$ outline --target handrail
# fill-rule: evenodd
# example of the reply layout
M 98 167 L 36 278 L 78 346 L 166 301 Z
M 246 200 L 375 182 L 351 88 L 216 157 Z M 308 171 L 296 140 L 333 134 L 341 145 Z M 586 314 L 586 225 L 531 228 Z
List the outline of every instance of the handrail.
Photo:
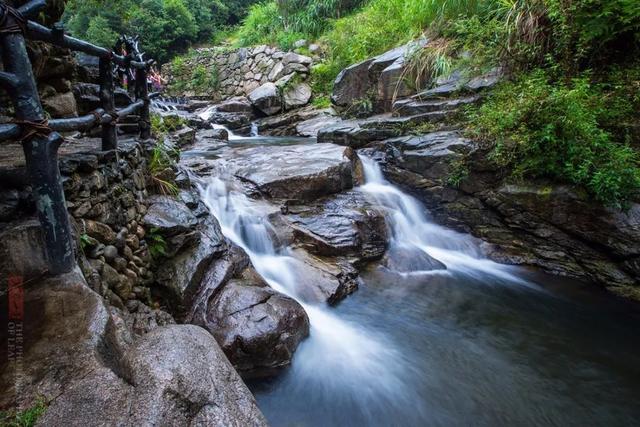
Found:
M 62 48 L 67 48 L 76 51 L 82 52 L 88 55 L 100 58 L 110 59 L 115 63 L 124 67 L 129 67 L 137 69 L 146 69 L 156 61 L 151 60 L 144 62 L 129 60 L 124 56 L 115 54 L 113 51 L 67 35 L 60 37 L 56 36 L 55 31 L 47 28 L 33 21 L 28 21 L 27 26 L 28 31 L 26 35 L 30 39 L 40 41 L 44 41 Z
M 144 55 L 137 50 L 137 39 L 121 38 L 122 44 L 126 45 L 126 57 L 113 51 L 64 34 L 64 27 L 57 23 L 52 30 L 28 19 L 38 14 L 46 4 L 46 0 L 33 0 L 16 9 L 0 0 L 0 53 L 5 71 L 0 71 L 0 86 L 6 90 L 14 104 L 16 115 L 15 123 L 0 124 L 0 140 L 17 140 L 22 144 L 27 168 L 40 222 L 43 228 L 49 271 L 52 275 L 70 272 L 75 266 L 74 244 L 58 163 L 58 150 L 64 139 L 59 133 L 79 130 L 86 131 L 96 126 L 102 126 L 102 151 L 117 150 L 116 125 L 119 119 L 139 111 L 140 138 L 150 139 L 150 96 L 148 92 L 147 76 L 153 60 L 143 61 Z M 76 118 L 46 120 L 26 48 L 25 39 L 42 41 L 60 47 L 82 52 L 100 58 L 100 95 L 101 107 L 90 114 Z M 114 64 L 129 75 L 135 70 L 135 102 L 119 110 L 115 108 Z

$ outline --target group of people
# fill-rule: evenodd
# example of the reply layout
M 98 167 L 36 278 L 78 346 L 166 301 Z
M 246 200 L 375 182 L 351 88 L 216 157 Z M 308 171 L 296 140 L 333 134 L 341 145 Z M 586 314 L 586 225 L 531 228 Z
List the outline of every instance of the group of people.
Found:
M 127 56 L 129 52 L 136 52 L 139 57 L 138 60 L 143 61 L 144 54 L 139 52 L 138 43 L 138 37 L 121 36 L 115 46 L 115 51 L 125 56 Z M 166 83 L 166 80 L 161 75 L 155 65 L 152 65 L 147 74 L 147 84 L 150 90 L 155 91 L 161 91 Z M 135 86 L 135 75 L 131 69 L 127 69 L 119 68 L 118 73 L 123 87 L 133 90 Z

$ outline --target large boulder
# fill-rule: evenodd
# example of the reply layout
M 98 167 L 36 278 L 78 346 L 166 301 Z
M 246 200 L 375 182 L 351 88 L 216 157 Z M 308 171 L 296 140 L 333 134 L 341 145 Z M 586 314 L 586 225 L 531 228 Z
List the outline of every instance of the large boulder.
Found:
M 369 67 L 375 58 L 372 58 L 357 64 L 355 64 L 341 71 L 335 81 L 331 99 L 334 105 L 341 107 L 347 107 L 351 105 L 356 101 L 366 98 L 371 87 L 369 72 Z
M 9 328 L 9 334 L 0 334 L 1 349 L 8 349 L 8 338 L 15 339 L 18 333 L 21 341 L 21 359 L 3 358 L 9 362 L 2 365 L 0 376 L 0 409 L 30 407 L 39 396 L 50 403 L 37 423 L 43 426 L 90 425 L 95 426 L 124 425 L 201 425 L 260 426 L 267 425 L 251 394 L 227 360 L 214 339 L 204 329 L 194 326 L 170 326 L 158 327 L 141 336 L 133 335 L 127 327 L 126 314 L 106 307 L 102 299 L 88 288 L 79 270 L 68 274 L 34 281 L 24 288 L 24 304 L 14 301 L 11 313 L 22 307 L 20 330 Z M 3 297 L 0 301 L 0 320 L 7 325 L 7 300 Z
M 322 118 L 329 118 L 333 121 L 340 120 L 332 109 L 318 109 L 312 106 L 295 109 L 275 116 L 265 117 L 256 121 L 258 127 L 261 135 L 280 136 L 316 136 L 309 134 L 300 134 L 297 129 L 299 124 L 309 121 L 312 127 L 315 119 Z M 327 123 L 325 120 L 321 123 Z
M 314 304 L 329 304 L 333 305 L 338 303 L 358 289 L 360 282 L 358 271 L 348 259 L 342 258 L 314 256 L 302 249 L 297 249 L 293 251 L 294 256 L 289 259 L 289 267 L 297 279 L 295 290 L 297 298 L 306 302 Z
M 183 316 L 193 305 L 201 288 L 201 282 L 211 263 L 215 259 L 220 257 L 227 249 L 226 241 L 215 218 L 211 217 L 194 231 L 195 237 L 190 243 L 183 246 L 169 258 L 163 260 L 156 273 L 156 281 L 161 287 L 157 290 L 164 293 L 165 300 L 170 303 L 173 313 L 179 317 Z
M 274 83 L 266 83 L 251 92 L 248 97 L 254 107 L 256 108 L 266 115 L 270 116 L 279 113 L 282 109 L 283 105 L 282 101 L 282 97 L 278 88 Z
M 307 249 L 311 253 L 322 256 L 350 256 L 362 261 L 371 261 L 381 258 L 384 254 L 387 247 L 388 235 L 384 214 L 370 204 L 362 193 L 358 191 L 351 191 L 330 197 L 316 203 L 309 207 L 288 207 L 289 214 L 285 218 L 293 229 L 294 241 Z
M 283 57 L 282 61 L 285 66 L 292 64 L 299 64 L 307 66 L 311 65 L 313 61 L 312 58 L 292 52 L 288 52 Z
M 311 144 L 282 147 L 264 146 L 247 148 L 236 153 L 240 156 L 230 160 L 230 165 L 234 164 L 235 176 L 254 187 L 256 191 L 269 198 L 274 198 L 304 200 L 312 200 L 318 197 L 336 193 L 353 187 L 356 181 L 355 176 L 355 171 L 358 160 L 353 150 L 331 144 Z
M 216 104 L 216 109 L 218 112 L 229 113 L 242 113 L 251 114 L 253 110 L 251 102 L 246 97 L 240 96 L 238 97 L 234 97 L 224 101 L 217 105 Z
M 273 290 L 264 281 L 252 268 L 247 268 L 242 274 L 226 283 L 220 292 L 209 302 L 205 327 L 212 333 L 233 365 L 243 374 L 249 376 L 259 376 L 272 374 L 275 370 L 289 364 L 297 345 L 309 334 L 309 321 L 303 308 L 294 300 Z
M 335 80 L 332 101 L 338 108 L 345 109 L 353 106 L 358 102 L 366 99 L 371 101 L 376 111 L 380 112 L 389 111 L 393 99 L 415 93 L 415 89 L 404 81 L 412 77 L 407 75 L 406 58 L 416 50 L 426 46 L 430 41 L 425 38 L 421 38 L 390 50 L 380 55 L 344 69 Z
M 245 376 L 270 375 L 278 368 L 288 364 L 299 342 L 309 334 L 309 324 L 305 312 L 297 302 L 271 289 L 255 271 L 246 253 L 240 248 L 231 244 L 223 256 L 213 261 L 200 284 L 199 290 L 185 319 L 189 323 L 200 325 L 212 333 L 235 367 Z

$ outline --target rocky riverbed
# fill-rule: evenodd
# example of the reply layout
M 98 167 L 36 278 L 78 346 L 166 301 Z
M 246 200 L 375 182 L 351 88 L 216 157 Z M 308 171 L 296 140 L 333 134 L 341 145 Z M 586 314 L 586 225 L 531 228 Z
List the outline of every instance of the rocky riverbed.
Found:
M 511 183 L 489 162 L 482 146 L 467 138 L 457 119 L 461 108 L 480 102 L 503 75 L 499 68 L 477 77 L 456 72 L 421 92 L 397 85 L 410 44 L 343 70 L 335 84 L 333 108 L 315 109 L 306 79 L 314 59 L 263 47 L 237 53 L 236 57 L 211 56 L 226 63 L 228 98 L 220 102 L 175 100 L 158 114 L 179 117 L 179 126 L 156 141 L 121 140 L 118 152 L 99 153 L 96 139 L 73 134 L 62 149 L 60 167 L 77 243 L 78 270 L 60 277 L 48 277 L 41 237 L 17 145 L 0 147 L 0 270 L 10 283 L 0 286 L 0 295 L 7 295 L 14 281 L 24 290 L 24 323 L 2 336 L 3 349 L 0 408 L 27 408 L 40 396 L 49 404 L 40 425 L 88 424 L 105 425 L 272 425 L 408 425 L 472 423 L 551 424 L 626 423 L 637 418 L 637 367 L 636 310 L 597 290 L 603 288 L 630 299 L 638 299 L 640 208 L 635 203 L 625 212 L 601 208 L 575 189 L 543 182 Z M 89 105 L 96 102 L 95 85 L 77 86 L 77 96 Z M 371 111 L 355 111 L 363 96 L 371 97 Z M 130 132 L 137 119 L 132 117 L 119 130 Z M 249 69 L 246 83 L 234 65 Z M 174 159 L 158 168 L 157 155 Z M 580 339 L 585 332 L 597 337 L 589 342 Z M 2 320 L 11 310 L 1 306 Z M 613 386 L 619 393 L 603 393 Z

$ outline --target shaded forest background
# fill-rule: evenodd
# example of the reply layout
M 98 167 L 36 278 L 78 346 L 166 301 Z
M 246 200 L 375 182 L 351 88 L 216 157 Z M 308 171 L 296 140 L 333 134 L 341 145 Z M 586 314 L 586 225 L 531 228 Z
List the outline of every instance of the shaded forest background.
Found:
M 145 0 L 141 1 L 129 0 L 70 0 L 67 4 L 64 19 L 68 29 L 73 35 L 85 39 L 102 46 L 112 46 L 120 34 L 141 35 L 144 40 L 144 48 L 149 55 L 161 62 L 165 62 L 193 45 L 212 41 L 213 37 L 231 26 L 238 25 L 248 12 L 249 8 L 257 0 Z

